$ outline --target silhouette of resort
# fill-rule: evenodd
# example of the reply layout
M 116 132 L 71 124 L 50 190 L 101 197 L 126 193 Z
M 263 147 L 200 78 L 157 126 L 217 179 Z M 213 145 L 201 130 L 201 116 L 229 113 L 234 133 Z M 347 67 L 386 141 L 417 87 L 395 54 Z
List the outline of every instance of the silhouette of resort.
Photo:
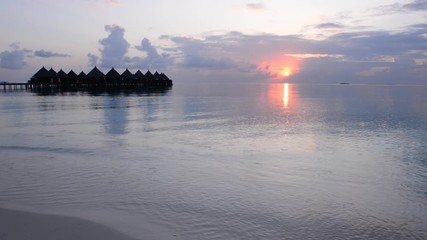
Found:
M 98 88 L 123 89 L 132 89 L 130 90 L 155 88 L 156 89 L 168 88 L 172 86 L 172 80 L 167 77 L 164 73 L 158 73 L 157 71 L 153 74 L 148 70 L 145 74 L 138 70 L 133 74 L 127 69 L 120 75 L 113 67 L 106 75 L 95 66 L 87 75 L 82 71 L 78 74 L 72 70 L 67 73 L 62 70 L 62 69 L 57 72 L 52 69 L 48 70 L 44 67 L 34 74 L 28 82 L 31 88 L 40 88 L 55 87 L 63 89 L 75 89 Z

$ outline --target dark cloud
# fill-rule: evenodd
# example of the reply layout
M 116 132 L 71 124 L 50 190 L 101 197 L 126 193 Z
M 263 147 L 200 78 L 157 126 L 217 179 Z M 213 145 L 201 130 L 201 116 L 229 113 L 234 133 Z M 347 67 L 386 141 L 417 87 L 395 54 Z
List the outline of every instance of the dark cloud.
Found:
M 146 57 L 144 58 L 139 57 L 127 58 L 127 61 L 133 64 L 135 67 L 140 68 L 146 68 L 144 69 L 151 68 L 162 69 L 167 67 L 172 64 L 173 60 L 173 59 L 170 55 L 165 53 L 161 54 L 160 55 L 156 49 L 147 38 L 145 38 L 141 41 L 141 45 L 135 46 L 138 50 L 146 53 Z
M 406 27 L 406 31 L 397 32 L 381 31 L 357 31 L 336 33 L 322 39 L 310 39 L 300 35 L 285 35 L 265 34 L 249 35 L 238 32 L 230 32 L 222 34 L 207 35 L 203 38 L 199 38 L 176 36 L 162 36 L 162 41 L 170 41 L 171 45 L 167 48 L 158 48 L 145 38 L 135 48 L 144 54 L 140 56 L 129 56 L 128 52 L 130 45 L 124 38 L 124 29 L 117 26 L 107 26 L 108 37 L 99 41 L 101 45 L 101 56 L 99 60 L 102 67 L 118 67 L 152 69 L 164 69 L 172 66 L 183 71 L 191 71 L 198 70 L 214 74 L 221 74 L 233 72 L 245 76 L 267 77 L 271 71 L 285 68 L 287 64 L 300 63 L 292 79 L 304 82 L 340 82 L 344 80 L 358 82 L 380 81 L 387 82 L 397 82 L 401 81 L 420 82 L 425 81 L 425 74 L 427 70 L 427 42 L 424 37 L 427 32 L 427 24 L 419 24 Z M 316 27 L 325 28 L 341 28 L 340 24 L 331 22 Z M 98 57 L 92 53 L 88 55 L 92 66 L 98 62 Z
M 37 57 L 47 58 L 62 57 L 71 57 L 70 55 L 61 53 L 57 53 L 52 51 L 44 50 L 43 49 L 34 51 L 29 49 L 22 49 L 18 43 L 12 43 L 10 46 L 11 50 L 7 50 L 0 53 L 0 68 L 13 69 L 18 70 L 16 69 L 21 69 L 27 65 L 26 58 Z
M 206 57 L 199 54 L 189 54 L 187 53 L 186 57 L 185 55 L 185 60 L 182 66 L 186 67 L 197 68 L 205 68 L 221 70 L 224 69 L 229 69 L 234 67 L 235 66 L 234 61 L 228 58 L 218 58 L 218 59 Z
M 402 7 L 402 8 L 409 11 L 427 11 L 427 0 L 416 0 L 411 2 L 407 4 L 404 4 Z
M 146 38 L 144 38 L 139 46 L 136 46 L 136 49 L 147 53 L 148 57 L 153 58 L 155 58 L 159 56 L 157 51 L 152 45 L 150 41 Z
M 54 52 L 50 51 L 48 51 L 41 49 L 43 50 L 38 50 L 34 51 L 34 56 L 39 57 L 47 58 L 58 57 L 71 57 L 71 55 L 59 53 Z
M 181 59 L 180 66 L 188 68 L 199 68 L 214 69 L 218 70 L 234 68 L 237 64 L 229 57 L 227 57 L 224 51 L 223 46 L 216 46 L 216 42 L 213 41 L 196 39 L 188 37 L 173 37 L 169 38 L 177 45 L 176 51 L 180 52 L 180 57 Z
M 179 52 L 178 57 L 180 66 L 188 68 L 199 68 L 219 70 L 234 69 L 241 72 L 245 72 L 255 69 L 252 67 L 265 58 L 273 57 L 279 53 L 299 53 L 291 51 L 294 49 L 301 49 L 309 44 L 303 44 L 308 40 L 294 36 L 283 36 L 263 34 L 259 35 L 246 35 L 239 32 L 230 32 L 226 34 L 207 36 L 203 39 L 197 39 L 189 37 L 175 37 L 171 36 L 167 37 L 176 45 L 174 52 Z M 305 50 L 310 51 L 310 49 Z
M 125 56 L 127 53 L 130 45 L 124 37 L 125 29 L 119 26 L 115 25 L 106 25 L 105 30 L 110 34 L 105 38 L 98 41 L 102 46 L 100 50 L 101 54 L 100 62 L 101 66 L 106 68 L 117 67 L 123 67 L 124 65 Z
M 300 58 L 301 64 L 301 70 L 294 78 L 299 77 L 298 81 L 323 81 L 340 82 L 344 79 L 358 81 L 388 81 L 393 82 L 404 81 L 425 81 L 425 77 L 421 74 L 426 72 L 427 62 L 427 42 L 424 35 L 427 31 L 427 24 L 421 24 L 408 27 L 406 32 L 366 31 L 339 33 L 321 40 L 308 39 L 303 36 L 293 35 L 284 36 L 270 34 L 248 35 L 237 32 L 232 32 L 224 34 L 207 36 L 203 39 L 187 37 L 176 37 L 170 36 L 165 38 L 170 39 L 176 46 L 173 52 L 178 53 L 180 67 L 219 70 L 233 69 L 242 72 L 253 72 L 254 68 L 249 66 L 257 65 L 259 71 L 265 72 L 267 66 L 260 64 L 265 60 L 271 59 L 286 55 Z
M 421 11 L 427 11 L 427 0 L 414 0 L 404 4 L 397 2 L 392 4 L 384 5 L 383 5 L 379 7 L 375 10 L 379 15 L 384 15 L 400 13 L 405 13 Z
M 248 3 L 246 4 L 246 8 L 252 11 L 257 11 L 266 10 L 266 8 L 264 4 L 260 2 L 256 2 L 258 3 Z
M 23 49 L 20 47 L 19 43 L 14 43 L 10 45 L 11 50 L 7 50 L 0 53 L 0 68 L 11 69 L 15 70 L 20 69 L 27 65 L 25 58 L 27 54 L 31 53 L 31 50 Z
M 337 34 L 314 44 L 319 53 L 331 54 L 339 54 L 344 58 L 324 60 L 326 59 L 308 59 L 304 61 L 303 71 L 300 72 L 300 76 L 304 79 L 315 78 L 320 79 L 322 76 L 324 81 L 328 80 L 336 82 L 341 78 L 356 81 L 395 82 L 407 81 L 412 82 L 420 82 L 425 81 L 419 69 L 422 68 L 426 69 L 427 65 L 419 66 L 415 65 L 415 59 L 419 58 L 423 59 L 427 59 L 427 42 L 423 35 L 427 29 L 424 25 L 417 25 L 409 28 L 406 32 L 395 33 L 383 31 L 376 31 L 345 33 Z
M 321 29 L 338 29 L 343 28 L 346 26 L 336 23 L 328 22 L 326 23 L 322 23 L 315 26 L 316 28 Z
M 350 57 L 358 59 L 376 55 L 394 55 L 398 56 L 409 52 L 413 50 L 427 50 L 427 42 L 423 35 L 427 29 L 419 28 L 412 28 L 405 32 L 395 33 L 383 31 L 369 31 L 363 32 L 343 33 L 337 34 L 323 41 L 329 45 L 327 51 L 346 55 Z

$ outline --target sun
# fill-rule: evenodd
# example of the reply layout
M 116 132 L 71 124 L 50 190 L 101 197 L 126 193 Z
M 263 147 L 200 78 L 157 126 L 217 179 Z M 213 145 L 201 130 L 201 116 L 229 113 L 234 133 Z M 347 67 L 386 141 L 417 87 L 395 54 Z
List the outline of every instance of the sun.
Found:
M 281 55 L 273 57 L 272 57 L 263 61 L 260 65 L 262 69 L 263 72 L 269 75 L 271 79 L 276 80 L 282 80 L 290 77 L 299 71 L 300 61 L 300 59 L 287 55 Z
M 288 77 L 292 75 L 293 72 L 291 67 L 283 67 L 283 71 L 282 69 L 281 74 L 283 77 Z

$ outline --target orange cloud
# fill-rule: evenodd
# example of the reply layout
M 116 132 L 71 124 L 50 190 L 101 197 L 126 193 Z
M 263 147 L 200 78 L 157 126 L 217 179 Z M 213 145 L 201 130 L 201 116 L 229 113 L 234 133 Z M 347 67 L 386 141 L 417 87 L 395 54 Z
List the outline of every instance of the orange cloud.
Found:
M 263 61 L 258 65 L 261 72 L 267 74 L 274 80 L 282 80 L 287 78 L 298 72 L 300 69 L 300 63 L 301 59 L 296 57 L 291 56 L 284 54 L 283 54 L 267 59 Z

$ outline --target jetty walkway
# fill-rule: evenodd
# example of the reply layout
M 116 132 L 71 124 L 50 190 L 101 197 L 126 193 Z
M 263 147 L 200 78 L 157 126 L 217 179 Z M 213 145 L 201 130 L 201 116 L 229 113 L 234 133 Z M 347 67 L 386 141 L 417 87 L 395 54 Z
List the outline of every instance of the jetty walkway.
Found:
M 0 89 L 2 89 L 4 91 L 21 90 L 26 90 L 33 87 L 34 84 L 22 83 L 0 83 Z

